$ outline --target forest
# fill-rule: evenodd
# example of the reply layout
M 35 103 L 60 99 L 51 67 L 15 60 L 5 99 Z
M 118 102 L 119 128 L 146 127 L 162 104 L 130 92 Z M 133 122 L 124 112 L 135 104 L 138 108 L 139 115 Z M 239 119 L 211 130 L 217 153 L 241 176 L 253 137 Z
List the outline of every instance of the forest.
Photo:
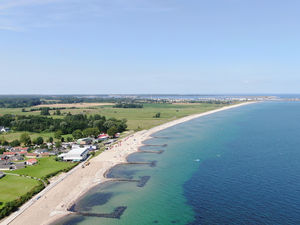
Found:
M 109 128 L 115 127 L 117 132 L 122 132 L 126 130 L 127 126 L 127 119 L 121 119 L 112 118 L 106 119 L 106 117 L 98 114 L 88 116 L 86 115 L 78 114 L 74 115 L 70 114 L 67 115 L 61 119 L 53 119 L 52 117 L 31 115 L 25 116 L 23 115 L 15 116 L 8 114 L 0 117 L 0 126 L 10 127 L 14 131 L 25 131 L 38 133 L 45 132 L 54 132 L 61 131 L 62 134 L 72 134 L 76 130 L 82 130 L 89 128 L 98 128 L 100 132 L 107 132 Z

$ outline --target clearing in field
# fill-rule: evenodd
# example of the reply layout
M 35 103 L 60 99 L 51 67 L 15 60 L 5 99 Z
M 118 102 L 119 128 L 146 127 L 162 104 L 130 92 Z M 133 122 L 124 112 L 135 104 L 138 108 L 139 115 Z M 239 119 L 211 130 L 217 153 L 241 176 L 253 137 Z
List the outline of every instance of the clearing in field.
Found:
M 0 188 L 1 192 L 0 197 L 0 209 L 4 206 L 5 202 L 6 202 L 14 200 L 19 196 L 23 195 L 29 191 L 35 186 L 38 185 L 38 181 L 34 179 L 28 178 L 12 175 L 5 175 L 4 177 L 0 179 Z
M 58 108 L 63 107 L 69 108 L 70 107 L 90 107 L 106 105 L 116 105 L 113 103 L 78 103 L 76 104 L 44 104 L 33 106 L 36 107 L 54 107 Z

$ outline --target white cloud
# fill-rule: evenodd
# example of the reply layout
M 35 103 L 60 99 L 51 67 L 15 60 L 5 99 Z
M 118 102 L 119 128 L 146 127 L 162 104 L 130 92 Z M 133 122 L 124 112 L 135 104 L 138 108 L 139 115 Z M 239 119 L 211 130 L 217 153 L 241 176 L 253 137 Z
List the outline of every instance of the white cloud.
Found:
M 12 0 L 14 1 L 6 0 L 2 0 L 0 3 L 0 29 L 20 30 L 19 27 L 26 28 L 33 26 L 29 24 L 35 24 L 37 20 L 40 26 L 46 26 L 49 24 L 55 25 L 58 21 L 68 21 L 74 22 L 81 18 L 90 19 L 101 16 L 110 16 L 117 13 L 124 12 L 138 11 L 153 12 L 157 12 L 170 11 L 170 8 L 162 6 L 159 1 L 143 0 L 88 0 L 84 1 L 78 0 Z M 3 22 L 4 18 L 8 21 Z

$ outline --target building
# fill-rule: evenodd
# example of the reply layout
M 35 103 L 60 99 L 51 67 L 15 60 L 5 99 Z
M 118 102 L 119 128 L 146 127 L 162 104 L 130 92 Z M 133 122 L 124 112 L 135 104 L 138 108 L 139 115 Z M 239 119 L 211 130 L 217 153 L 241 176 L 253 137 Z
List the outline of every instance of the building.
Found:
M 79 139 L 77 140 L 77 144 L 84 145 L 90 145 L 92 142 L 92 138 L 82 138 L 84 139 Z
M 109 139 L 109 136 L 104 134 L 103 134 L 99 136 L 98 136 L 97 140 L 100 141 L 104 141 Z
M 16 156 L 20 154 L 17 152 L 3 152 L 3 155 L 10 157 Z
M 45 149 L 35 149 L 33 153 L 37 153 L 42 154 L 40 153 L 45 153 L 49 150 Z
M 26 156 L 28 158 L 39 158 L 40 156 L 40 154 L 38 153 L 27 153 Z
M 10 162 L 7 163 L 3 161 L 0 161 L 0 170 L 11 170 L 15 169 L 15 165 Z
M 0 132 L 9 132 L 10 130 L 10 128 L 6 128 L 2 126 L 0 126 Z
M 25 164 L 28 165 L 33 165 L 37 163 L 37 160 L 35 159 L 29 159 L 25 161 Z
M 27 152 L 31 149 L 28 147 L 22 147 L 18 146 L 20 147 L 14 147 L 14 150 L 17 151 L 27 151 Z
M 77 149 L 73 149 L 67 153 L 64 153 L 58 156 L 59 157 L 63 158 L 64 161 L 82 161 L 86 159 L 88 157 L 89 149 L 85 148 L 75 148 Z
M 5 176 L 4 172 L 0 171 L 0 179 Z
M 44 152 L 46 153 L 41 153 L 41 157 L 49 157 L 50 156 L 49 152 Z

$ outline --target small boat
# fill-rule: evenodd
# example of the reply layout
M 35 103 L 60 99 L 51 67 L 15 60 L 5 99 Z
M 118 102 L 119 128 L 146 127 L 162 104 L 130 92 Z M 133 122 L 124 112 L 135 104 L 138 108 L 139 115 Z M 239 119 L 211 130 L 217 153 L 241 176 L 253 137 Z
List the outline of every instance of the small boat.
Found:
M 195 161 L 200 161 L 200 159 L 196 159 Z

